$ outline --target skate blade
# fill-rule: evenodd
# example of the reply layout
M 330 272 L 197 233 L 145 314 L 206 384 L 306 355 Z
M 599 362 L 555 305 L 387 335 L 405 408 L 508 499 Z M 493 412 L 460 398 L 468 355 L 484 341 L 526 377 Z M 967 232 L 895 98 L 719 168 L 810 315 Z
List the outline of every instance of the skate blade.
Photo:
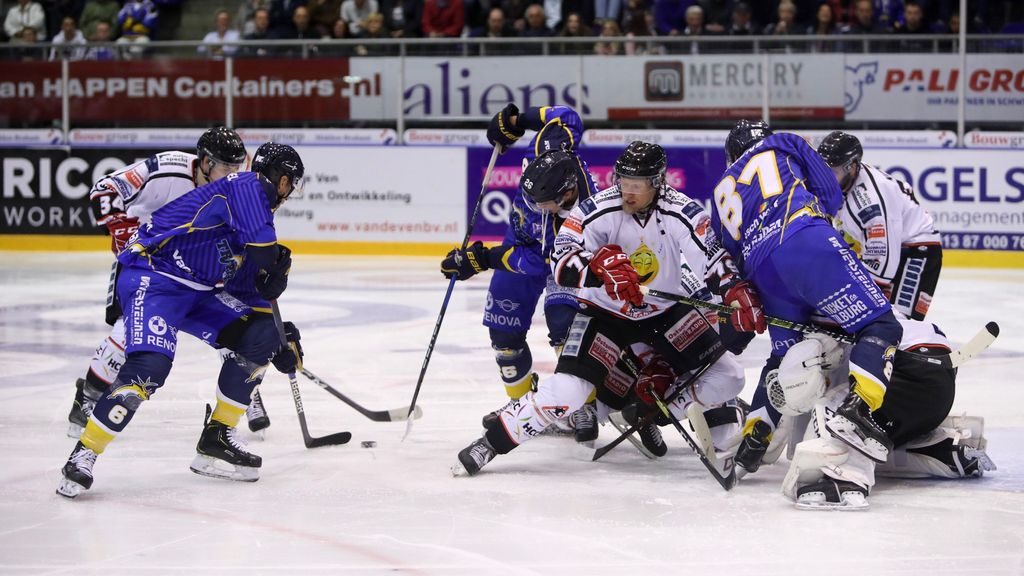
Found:
M 889 450 L 877 441 L 870 438 L 863 439 L 854 432 L 853 424 L 843 417 L 835 414 L 833 418 L 826 423 L 826 428 L 830 434 L 859 452 L 878 463 L 884 464 L 887 460 L 889 455 Z
M 84 430 L 84 426 L 72 423 L 69 423 L 66 433 L 68 438 L 76 439 L 80 438 L 81 435 Z
M 259 429 L 261 430 L 251 431 L 251 438 L 255 440 L 264 441 L 266 434 L 265 429 Z
M 866 498 L 861 493 L 842 494 L 842 502 L 830 502 L 826 500 L 806 498 L 797 500 L 796 507 L 798 510 L 809 511 L 864 511 L 869 509 L 870 505 Z
M 215 478 L 247 482 L 256 482 L 259 478 L 259 468 L 235 465 L 230 464 L 221 460 L 200 454 L 197 454 L 190 467 L 193 472 L 199 475 Z
M 258 418 L 248 421 L 248 426 L 251 432 L 256 433 L 260 433 L 269 428 L 270 424 L 269 419 L 265 418 Z
M 77 497 L 82 491 L 87 489 L 85 487 L 62 476 L 61 481 L 56 490 L 56 493 L 66 498 L 73 499 Z

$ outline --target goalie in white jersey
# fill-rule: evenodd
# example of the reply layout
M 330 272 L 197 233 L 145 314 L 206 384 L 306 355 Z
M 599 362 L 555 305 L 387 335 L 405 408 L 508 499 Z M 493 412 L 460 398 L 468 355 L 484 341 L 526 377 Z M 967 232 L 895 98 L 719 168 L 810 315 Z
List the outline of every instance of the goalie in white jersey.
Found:
M 996 467 L 985 453 L 986 445 L 981 416 L 950 416 L 955 394 L 956 370 L 914 360 L 899 352 L 894 356 L 893 373 L 886 391 L 886 402 L 873 415 L 895 447 L 884 464 L 879 464 L 831 436 L 818 437 L 816 431 L 824 428 L 812 423 L 796 448 L 782 492 L 802 509 L 855 509 L 868 507 L 867 497 L 877 475 L 905 478 L 962 478 L 979 477 Z M 812 334 L 788 350 L 778 369 L 770 372 L 766 379 L 770 403 L 789 420 L 797 422 L 800 414 L 814 413 L 814 418 L 824 420 L 823 410 L 837 407 L 845 391 L 848 355 L 840 344 L 826 335 Z M 924 355 L 947 355 L 952 349 L 944 334 L 934 324 L 913 320 L 899 319 L 904 334 L 898 349 Z M 793 430 L 793 434 L 803 434 L 803 430 Z M 781 436 L 772 443 L 786 441 Z
M 612 410 L 621 409 L 630 401 L 635 378 L 618 368 L 620 358 L 632 345 L 651 347 L 679 376 L 712 364 L 695 385 L 677 398 L 678 408 L 695 401 L 710 407 L 733 400 L 743 387 L 743 371 L 703 313 L 690 306 L 652 297 L 645 301 L 640 286 L 702 298 L 712 298 L 706 276 L 714 288 L 727 293 L 726 303 L 737 302 L 733 322 L 753 326 L 764 319 L 755 294 L 739 278 L 709 225 L 710 219 L 701 206 L 665 183 L 666 155 L 659 145 L 633 141 L 615 163 L 616 185 L 586 200 L 572 210 L 556 236 L 552 267 L 557 284 L 579 289 L 580 310 L 573 321 L 553 377 L 540 381 L 538 389 L 510 402 L 500 410 L 497 422 L 487 427 L 483 436 L 461 451 L 455 473 L 475 474 L 498 454 L 505 454 L 580 408 L 595 391 L 598 400 Z M 738 433 L 741 421 L 733 424 Z
M 146 224 L 154 211 L 198 187 L 237 172 L 245 167 L 247 156 L 243 142 L 235 131 L 225 127 L 215 127 L 205 131 L 197 142 L 197 154 L 174 151 L 161 152 L 112 173 L 99 180 L 91 189 L 90 200 L 97 224 L 107 227 L 112 241 L 111 248 L 115 255 L 123 249 L 128 240 L 141 224 Z M 76 380 L 76 395 L 69 415 L 68 437 L 79 438 L 96 401 L 115 379 L 125 359 L 125 334 L 120 305 L 114 299 L 113 288 L 117 266 L 115 261 L 107 303 L 106 320 L 112 327 L 111 334 L 97 348 L 85 377 Z M 227 288 L 231 295 L 256 309 L 269 308 L 251 288 L 253 269 L 245 266 Z M 270 423 L 257 390 L 247 411 L 249 426 L 254 432 L 267 428 Z M 297 335 L 297 330 L 290 324 L 288 331 Z M 298 338 L 294 338 L 297 350 Z
M 911 187 L 876 168 L 862 162 L 863 149 L 856 136 L 835 130 L 824 138 L 816 151 L 833 169 L 845 198 L 835 220 L 837 226 L 896 310 L 915 320 L 923 320 L 928 312 L 941 270 L 942 258 L 941 237 L 930 214 L 920 205 Z

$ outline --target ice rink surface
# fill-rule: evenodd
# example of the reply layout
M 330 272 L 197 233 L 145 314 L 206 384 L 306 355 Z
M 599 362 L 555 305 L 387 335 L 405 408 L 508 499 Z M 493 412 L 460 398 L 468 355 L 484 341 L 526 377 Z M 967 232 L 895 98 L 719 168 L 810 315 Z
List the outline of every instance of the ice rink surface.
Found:
M 1003 332 L 990 350 L 961 368 L 954 411 L 985 416 L 990 455 L 1000 469 L 980 479 L 956 481 L 878 481 L 866 513 L 798 512 L 778 492 L 788 463 L 784 459 L 744 479 L 730 494 L 722 491 L 672 429 L 663 429 L 671 451 L 660 461 L 648 461 L 626 442 L 597 463 L 587 461 L 570 438 L 543 437 L 497 459 L 475 478 L 453 478 L 449 470 L 458 451 L 480 435 L 480 416 L 505 403 L 481 316 L 488 275 L 457 285 L 418 401 L 425 413 L 403 443 L 404 423 L 373 423 L 304 379 L 300 383 L 313 435 L 350 429 L 355 437 L 347 446 L 304 449 L 286 377 L 271 370 L 261 389 L 272 423 L 264 440 L 249 443 L 264 460 L 260 481 L 250 484 L 204 478 L 189 471 L 206 403 L 213 401 L 218 355 L 184 334 L 169 381 L 96 463 L 94 487 L 73 502 L 54 494 L 60 470 L 75 442 L 64 435 L 76 378 L 83 376 L 92 351 L 108 331 L 101 318 L 110 259 L 106 254 L 0 253 L 0 336 L 0 574 L 246 574 L 567 574 L 948 575 L 1024 575 L 1024 272 L 945 269 L 929 317 L 960 345 L 991 319 L 999 322 Z M 378 410 L 408 405 L 446 286 L 434 259 L 298 256 L 280 307 L 301 328 L 307 368 L 365 406 Z M 540 377 L 553 371 L 554 361 L 540 316 L 530 339 Z M 743 397 L 750 397 L 768 347 L 763 335 L 743 355 L 748 381 Z M 618 435 L 605 425 L 599 444 Z

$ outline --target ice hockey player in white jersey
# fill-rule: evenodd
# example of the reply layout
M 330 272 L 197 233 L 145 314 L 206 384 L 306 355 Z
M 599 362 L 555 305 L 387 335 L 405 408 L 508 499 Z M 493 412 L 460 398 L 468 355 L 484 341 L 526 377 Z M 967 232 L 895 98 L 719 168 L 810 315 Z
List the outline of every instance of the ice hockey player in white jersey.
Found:
M 909 185 L 888 175 L 877 168 L 862 162 L 863 151 L 860 141 L 853 135 L 835 130 L 824 138 L 817 150 L 836 175 L 844 195 L 844 203 L 835 218 L 837 226 L 895 309 L 908 317 L 918 320 L 925 318 L 934 295 L 942 264 L 941 236 L 935 228 L 932 217 L 918 201 Z
M 112 173 L 98 181 L 89 194 L 97 225 L 106 226 L 111 237 L 113 253 L 118 254 L 141 224 L 146 224 L 155 210 L 201 185 L 221 179 L 245 167 L 247 156 L 243 142 L 235 131 L 225 127 L 215 127 L 205 131 L 197 142 L 197 154 L 174 151 L 162 152 Z M 113 288 L 117 269 L 116 261 L 112 271 L 106 311 L 106 322 L 112 326 L 111 333 L 97 348 L 85 376 L 76 381 L 76 394 L 69 416 L 68 436 L 74 438 L 80 436 L 95 402 L 116 378 L 124 359 L 125 333 L 119 305 L 114 301 Z M 249 275 L 244 267 L 229 287 L 233 296 L 254 307 L 267 306 L 249 286 Z M 264 430 L 270 423 L 257 390 L 246 414 L 252 431 Z M 297 330 L 289 325 L 289 330 L 296 334 Z
M 627 348 L 639 344 L 652 348 L 668 363 L 675 374 L 684 374 L 712 363 L 717 365 L 703 375 L 702 400 L 710 405 L 733 400 L 743 386 L 743 371 L 702 312 L 690 306 L 657 298 L 643 298 L 640 285 L 684 295 L 711 298 L 705 275 L 728 266 L 727 257 L 710 228 L 710 218 L 699 204 L 665 184 L 666 155 L 659 145 L 633 141 L 615 163 L 616 185 L 586 200 L 572 210 L 557 234 L 551 268 L 558 284 L 579 289 L 580 309 L 573 321 L 553 377 L 541 380 L 538 389 L 510 402 L 500 410 L 497 422 L 486 428 L 483 436 L 461 451 L 454 472 L 474 475 L 498 454 L 505 454 L 580 408 L 595 390 L 598 401 L 612 409 L 621 409 L 630 396 L 635 377 L 619 371 L 616 363 Z M 753 323 L 754 310 L 738 308 L 733 317 Z M 741 286 L 731 292 L 736 298 L 746 287 Z M 734 285 L 722 284 L 718 288 L 727 290 Z
M 770 402 L 788 419 L 807 413 L 814 414 L 803 441 L 797 444 L 782 491 L 802 509 L 862 509 L 868 506 L 867 498 L 877 475 L 905 478 L 953 478 L 978 477 L 996 468 L 985 452 L 986 444 L 983 434 L 983 418 L 975 416 L 950 416 L 955 394 L 956 371 L 910 358 L 899 352 L 895 355 L 892 377 L 886 393 L 886 403 L 873 415 L 895 446 L 884 464 L 878 464 L 825 432 L 821 438 L 823 411 L 837 407 L 845 391 L 848 356 L 843 346 L 827 336 L 812 334 L 788 350 L 779 368 L 769 373 L 767 383 Z M 951 348 L 944 334 L 933 324 L 914 320 L 900 319 L 904 335 L 898 349 L 924 355 L 948 354 Z

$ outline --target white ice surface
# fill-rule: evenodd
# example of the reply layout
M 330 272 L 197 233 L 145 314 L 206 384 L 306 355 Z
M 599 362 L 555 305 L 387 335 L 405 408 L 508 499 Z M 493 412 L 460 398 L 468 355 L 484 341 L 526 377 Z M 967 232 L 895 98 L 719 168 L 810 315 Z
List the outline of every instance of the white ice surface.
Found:
M 426 413 L 403 443 L 404 423 L 373 423 L 303 379 L 302 392 L 313 435 L 351 429 L 354 441 L 343 447 L 304 449 L 286 378 L 271 370 L 261 390 L 272 422 L 265 441 L 250 444 L 264 459 L 261 479 L 253 484 L 213 480 L 189 472 L 205 404 L 213 399 L 218 356 L 193 339 L 183 335 L 169 381 L 98 461 L 94 487 L 73 502 L 54 495 L 60 468 L 75 442 L 64 435 L 75 379 L 84 375 L 90 353 L 107 332 L 101 318 L 110 256 L 101 254 L 0 253 L 0 529 L 0 574 L 423 574 L 779 574 L 903 574 L 907 575 L 1024 574 L 1024 272 L 945 269 L 930 317 L 960 344 L 989 320 L 999 320 L 1003 331 L 993 348 L 961 369 L 955 410 L 985 416 L 990 454 L 1000 469 L 977 481 L 878 481 L 866 513 L 797 512 L 779 493 L 785 460 L 748 477 L 732 493 L 724 493 L 670 428 L 664 431 L 672 449 L 661 461 L 648 461 L 626 443 L 595 464 L 585 460 L 569 438 L 541 438 L 497 459 L 475 478 L 453 478 L 449 471 L 457 452 L 480 434 L 480 416 L 503 404 L 503 393 L 481 318 L 488 275 L 457 285 L 418 401 Z M 301 327 L 307 367 L 349 396 L 374 410 L 398 407 L 409 403 L 446 286 L 433 259 L 298 256 L 281 309 Z M 541 317 L 530 340 L 541 377 L 554 368 Z M 767 345 L 760 336 L 744 356 L 750 397 Z M 363 440 L 377 441 L 376 449 L 360 448 Z M 606 425 L 601 442 L 616 436 Z

